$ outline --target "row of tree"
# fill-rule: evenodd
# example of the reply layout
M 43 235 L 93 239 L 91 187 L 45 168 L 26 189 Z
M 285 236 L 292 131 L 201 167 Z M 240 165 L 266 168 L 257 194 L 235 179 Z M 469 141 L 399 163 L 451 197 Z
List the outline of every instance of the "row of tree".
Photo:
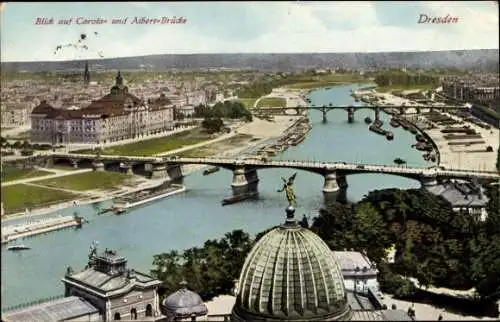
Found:
M 241 102 L 237 101 L 226 101 L 222 103 L 218 102 L 213 106 L 207 106 L 201 104 L 195 107 L 194 117 L 205 118 L 225 118 L 236 119 L 243 118 L 248 121 L 252 121 L 252 114 Z
M 4 137 L 0 137 L 0 144 L 2 148 L 10 149 L 23 150 L 49 150 L 53 148 L 53 146 L 49 144 L 32 144 L 27 140 L 22 141 L 18 140 L 14 141 L 16 142 L 11 143 L 6 139 Z
M 415 277 L 421 285 L 465 289 L 475 288 L 483 299 L 500 298 L 500 220 L 499 187 L 495 186 L 489 189 L 488 217 L 485 223 L 467 213 L 456 214 L 448 202 L 421 189 L 409 190 L 390 189 L 372 192 L 357 204 L 346 205 L 335 202 L 324 207 L 313 221 L 311 228 L 334 250 L 352 249 L 365 252 L 377 264 L 380 272 L 379 280 L 383 291 L 403 296 L 415 290 L 413 284 L 400 276 Z M 180 254 L 175 251 L 154 256 L 152 275 L 163 281 L 163 289 L 167 294 L 177 290 L 179 282 L 184 278 L 189 281 L 191 288 L 197 291 L 206 300 L 218 295 L 230 292 L 233 286 L 233 281 L 238 278 L 246 255 L 257 240 L 272 228 L 256 235 L 254 240 L 241 230 L 232 231 L 219 240 L 208 240 L 202 248 L 191 248 Z M 387 250 L 393 246 L 396 250 L 395 263 L 387 262 Z
M 379 86 L 404 85 L 425 85 L 430 84 L 438 86 L 439 82 L 439 78 L 435 76 L 428 75 L 419 73 L 415 74 L 411 74 L 404 72 L 387 72 L 376 75 L 375 79 L 375 83 Z

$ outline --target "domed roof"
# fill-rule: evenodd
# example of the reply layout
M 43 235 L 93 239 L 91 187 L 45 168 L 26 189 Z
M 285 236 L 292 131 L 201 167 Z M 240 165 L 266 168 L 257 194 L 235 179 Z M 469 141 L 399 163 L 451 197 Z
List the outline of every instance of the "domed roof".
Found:
M 207 315 L 207 307 L 203 302 L 200 296 L 196 293 L 187 289 L 187 283 L 183 281 L 180 289 L 167 297 L 162 303 L 162 310 L 165 315 L 169 316 L 173 315 L 177 318 L 185 318 L 190 317 L 194 315 L 198 316 Z
M 295 209 L 290 206 L 286 209 L 287 219 L 285 223 L 269 232 L 258 241 L 247 257 L 240 275 L 239 290 L 233 312 L 233 319 L 238 320 L 345 320 L 350 318 L 350 311 L 341 270 L 332 253 L 324 241 L 310 230 L 300 227 L 293 217 Z

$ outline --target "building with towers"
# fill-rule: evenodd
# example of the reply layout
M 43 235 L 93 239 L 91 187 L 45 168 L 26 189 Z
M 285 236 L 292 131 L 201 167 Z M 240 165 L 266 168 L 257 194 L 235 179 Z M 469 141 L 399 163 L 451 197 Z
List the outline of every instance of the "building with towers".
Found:
M 33 143 L 51 144 L 55 145 L 76 143 L 85 144 L 104 144 L 129 139 L 137 138 L 172 130 L 174 125 L 174 106 L 169 99 L 162 94 L 158 98 L 145 101 L 130 93 L 119 71 L 115 80 L 115 85 L 110 89 L 110 93 L 97 100 L 93 100 L 90 105 L 83 108 L 73 107 L 60 107 L 52 105 L 45 101 L 43 101 L 31 111 L 31 139 Z M 88 71 L 88 64 L 85 69 Z M 90 80 L 88 75 L 86 80 Z

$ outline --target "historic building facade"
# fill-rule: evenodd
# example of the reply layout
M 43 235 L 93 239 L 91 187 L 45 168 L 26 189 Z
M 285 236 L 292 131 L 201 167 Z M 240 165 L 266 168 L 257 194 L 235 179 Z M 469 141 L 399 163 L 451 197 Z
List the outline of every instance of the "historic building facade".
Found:
M 2 128 L 10 128 L 24 126 L 29 125 L 30 117 L 30 113 L 33 107 L 33 106 L 28 103 L 11 103 L 7 102 L 0 105 L 1 124 Z
M 65 293 L 63 298 L 58 299 L 11 311 L 3 312 L 1 321 L 103 321 L 124 320 L 157 321 L 165 319 L 160 310 L 159 299 L 157 290 L 161 282 L 146 274 L 127 268 L 127 261 L 125 257 L 119 255 L 114 251 L 106 249 L 99 254 L 94 243 L 89 258 L 89 262 L 85 269 L 75 273 L 70 266 L 67 270 L 66 275 L 62 280 L 65 286 Z
M 80 109 L 76 107 L 66 108 L 57 108 L 45 101 L 35 107 L 31 114 L 31 141 L 37 143 L 60 144 L 76 143 L 101 144 L 135 138 L 172 130 L 174 125 L 174 107 L 171 103 L 163 94 L 158 98 L 144 101 L 129 93 L 128 88 L 124 83 L 119 71 L 114 85 L 111 89 L 110 93 L 99 99 L 92 102 L 89 106 Z

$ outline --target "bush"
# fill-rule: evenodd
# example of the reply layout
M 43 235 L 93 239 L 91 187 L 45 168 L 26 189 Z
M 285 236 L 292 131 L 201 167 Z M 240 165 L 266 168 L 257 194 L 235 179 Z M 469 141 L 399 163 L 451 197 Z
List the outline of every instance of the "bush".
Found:
M 30 150 L 26 149 L 24 150 L 22 150 L 21 153 L 22 156 L 32 156 L 34 152 L 32 151 L 34 150 Z

